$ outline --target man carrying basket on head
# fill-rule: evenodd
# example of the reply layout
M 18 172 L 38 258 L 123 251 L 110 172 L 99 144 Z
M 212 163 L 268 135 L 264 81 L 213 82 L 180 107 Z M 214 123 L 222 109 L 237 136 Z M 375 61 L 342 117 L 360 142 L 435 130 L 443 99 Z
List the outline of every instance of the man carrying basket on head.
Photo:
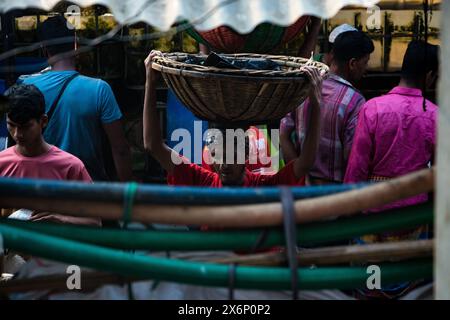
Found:
M 152 59 L 160 53 L 156 51 L 152 51 L 145 61 L 147 76 L 143 116 L 144 130 L 144 147 L 160 164 L 168 172 L 168 183 L 174 185 L 215 187 L 232 186 L 248 187 L 282 185 L 304 185 L 304 178 L 314 163 L 320 129 L 320 118 L 321 80 L 320 71 L 312 67 L 303 67 L 304 71 L 311 81 L 311 88 L 309 94 L 311 106 L 310 119 L 310 128 L 305 138 L 303 152 L 287 164 L 284 168 L 274 175 L 262 175 L 245 170 L 245 162 L 237 163 L 237 158 L 242 157 L 246 147 L 233 142 L 234 150 L 227 150 L 214 158 L 226 158 L 227 151 L 234 153 L 234 161 L 223 161 L 219 160 L 216 166 L 218 172 L 212 172 L 192 163 L 167 146 L 162 139 L 159 120 L 156 110 L 156 97 L 155 84 L 160 73 L 152 68 Z M 219 131 L 223 132 L 226 127 L 219 127 Z M 224 145 L 226 139 L 222 139 Z

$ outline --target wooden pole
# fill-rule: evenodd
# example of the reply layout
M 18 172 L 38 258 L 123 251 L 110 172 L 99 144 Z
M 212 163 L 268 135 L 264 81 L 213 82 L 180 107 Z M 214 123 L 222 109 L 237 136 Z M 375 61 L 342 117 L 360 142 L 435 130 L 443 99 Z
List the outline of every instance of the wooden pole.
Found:
M 379 183 L 360 189 L 327 196 L 296 201 L 294 205 L 296 213 L 296 223 L 303 223 L 356 214 L 362 211 L 379 207 L 392 202 L 420 194 L 432 192 L 434 184 L 434 169 L 425 169 L 402 177 Z M 277 226 L 282 224 L 283 218 L 281 203 L 272 203 L 248 205 L 216 206 L 151 205 L 137 203 L 133 207 L 132 220 L 147 223 L 155 223 L 189 225 L 206 225 L 225 228 Z M 95 217 L 105 219 L 118 220 L 122 219 L 124 213 L 123 204 L 104 201 L 95 201 L 48 199 L 4 196 L 0 195 L 0 207 L 20 207 L 35 210 L 45 211 L 76 216 Z
M 441 57 L 442 71 L 439 92 L 439 115 L 438 136 L 437 159 L 437 170 L 439 173 L 437 179 L 436 196 L 435 217 L 436 235 L 435 270 L 435 295 L 436 299 L 450 299 L 450 196 L 449 192 L 450 182 L 450 95 L 449 89 L 450 87 L 450 22 L 448 18 L 443 18 L 441 29 Z M 442 17 L 447 17 L 450 15 L 450 1 L 443 1 L 442 6 Z
M 48 276 L 39 276 L 34 278 L 22 279 L 0 280 L 0 293 L 5 294 L 44 290 L 52 290 L 53 293 L 60 292 L 70 292 L 67 288 L 67 275 L 52 275 Z M 86 293 L 91 292 L 104 285 L 111 284 L 122 286 L 133 281 L 143 280 L 135 277 L 125 277 L 113 274 L 109 274 L 98 272 L 90 272 L 82 273 L 82 283 L 81 288 L 78 292 Z
M 403 260 L 422 257 L 430 257 L 433 253 L 434 244 L 433 240 L 420 240 L 416 241 L 405 241 L 390 243 L 380 243 L 364 245 L 357 245 L 328 247 L 313 249 L 302 249 L 298 254 L 298 260 L 299 264 L 304 266 L 313 265 L 330 265 L 354 263 L 362 263 L 370 261 L 374 261 L 378 262 Z M 273 266 L 287 263 L 285 252 L 271 252 L 266 253 L 247 255 L 240 255 L 217 259 L 208 260 L 208 262 L 228 264 L 234 263 L 244 265 L 263 266 Z

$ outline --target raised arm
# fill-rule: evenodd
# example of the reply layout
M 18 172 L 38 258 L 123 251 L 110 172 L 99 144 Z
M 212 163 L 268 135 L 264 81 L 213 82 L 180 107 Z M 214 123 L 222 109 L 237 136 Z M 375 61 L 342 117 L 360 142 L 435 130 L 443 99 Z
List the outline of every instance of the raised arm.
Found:
M 304 177 L 307 174 L 314 164 L 317 151 L 320 132 L 320 104 L 321 100 L 322 78 L 318 69 L 313 67 L 304 67 L 304 70 L 310 79 L 311 83 L 311 88 L 309 94 L 309 108 L 307 118 L 308 128 L 300 155 L 294 160 L 294 173 L 297 179 Z
M 298 53 L 298 56 L 305 58 L 310 58 L 312 50 L 313 51 L 314 51 L 317 41 L 320 30 L 321 24 L 322 22 L 320 18 L 315 17 L 311 17 L 311 23 L 308 29 L 308 33 L 306 35 L 305 40 Z
M 281 121 L 280 126 L 280 144 L 283 157 L 286 164 L 298 157 L 295 145 L 291 138 L 292 133 L 295 129 L 295 119 L 296 109 L 286 115 Z
M 151 154 L 169 174 L 173 173 L 176 164 L 172 160 L 172 153 L 175 152 L 165 144 L 162 137 L 159 119 L 156 107 L 156 83 L 160 75 L 158 71 L 152 69 L 152 59 L 161 52 L 156 51 L 152 51 L 146 59 L 145 61 L 146 73 L 146 79 L 143 118 L 143 137 L 145 150 Z M 175 159 L 180 155 L 174 154 Z

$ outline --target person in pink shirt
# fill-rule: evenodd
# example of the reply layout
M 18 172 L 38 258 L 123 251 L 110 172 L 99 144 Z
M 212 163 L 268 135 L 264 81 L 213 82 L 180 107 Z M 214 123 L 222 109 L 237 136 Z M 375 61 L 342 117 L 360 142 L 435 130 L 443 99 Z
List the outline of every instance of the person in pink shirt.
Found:
M 436 142 L 436 121 L 438 110 L 437 106 L 423 97 L 421 88 L 429 88 L 436 82 L 438 71 L 438 47 L 421 41 L 413 41 L 409 45 L 404 58 L 400 83 L 387 94 L 368 101 L 361 109 L 344 181 L 346 183 L 369 181 L 377 182 L 387 180 L 418 170 L 426 168 L 433 162 Z M 429 227 L 425 225 L 417 228 L 364 236 L 353 240 L 358 244 L 424 239 L 429 237 Z M 356 290 L 356 297 L 364 299 L 396 299 L 403 296 L 423 283 L 418 281 L 401 283 L 378 290 Z M 428 194 L 422 194 L 417 196 L 392 203 L 383 207 L 370 209 L 367 214 L 423 203 L 428 200 Z
M 16 85 L 7 90 L 6 96 L 6 108 L 7 124 L 8 130 L 16 145 L 0 152 L 0 177 L 30 178 L 60 180 L 72 180 L 90 183 L 93 182 L 83 163 L 76 157 L 46 142 L 43 137 L 42 133 L 48 122 L 48 118 L 45 112 L 45 100 L 41 92 L 33 85 Z M 66 223 L 99 225 L 99 220 L 95 219 L 69 217 L 57 214 L 41 213 L 34 213 L 29 220 L 51 220 Z
M 413 41 L 409 45 L 404 58 L 400 83 L 386 95 L 369 100 L 361 109 L 344 181 L 348 183 L 367 181 L 381 181 L 407 174 L 411 172 L 425 168 L 433 161 L 436 141 L 436 119 L 438 110 L 437 106 L 423 97 L 421 88 L 429 88 L 435 84 L 438 71 L 438 47 L 421 41 Z M 391 204 L 385 208 L 401 207 L 421 203 L 427 201 L 427 195 L 425 194 Z

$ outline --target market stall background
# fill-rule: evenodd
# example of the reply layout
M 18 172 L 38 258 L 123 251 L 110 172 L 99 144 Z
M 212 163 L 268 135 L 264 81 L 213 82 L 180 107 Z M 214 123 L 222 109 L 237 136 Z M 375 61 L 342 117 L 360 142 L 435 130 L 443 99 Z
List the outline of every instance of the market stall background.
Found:
M 61 2 L 57 0 L 43 0 L 39 1 L 23 0 L 19 1 L 4 1 L 0 3 L 1 21 L 1 53 L 14 49 L 25 47 L 38 42 L 36 30 L 45 19 L 56 13 L 64 14 L 75 27 L 79 38 L 93 39 L 119 28 L 114 36 L 88 51 L 77 56 L 78 67 L 82 73 L 109 81 L 125 116 L 127 137 L 133 149 L 134 169 L 145 181 L 164 182 L 164 173 L 143 151 L 141 114 L 145 76 L 143 61 L 150 50 L 155 49 L 167 52 L 181 51 L 194 53 L 199 51 L 197 42 L 185 31 L 178 32 L 172 26 L 174 22 L 192 21 L 197 30 L 207 30 L 225 24 L 240 32 L 248 32 L 262 22 L 274 22 L 286 26 L 306 14 L 317 15 L 328 18 L 323 21 L 315 52 L 326 52 L 328 34 L 337 25 L 347 23 L 367 32 L 374 42 L 375 48 L 369 63 L 369 72 L 359 87 L 367 99 L 385 93 L 397 83 L 403 55 L 410 40 L 424 37 L 424 14 L 422 1 L 302 1 L 298 0 L 280 1 L 253 1 L 229 0 L 205 1 L 201 0 L 183 1 L 147 1 L 81 0 L 70 2 Z M 0 90 L 14 83 L 19 75 L 38 71 L 47 65 L 39 49 L 21 53 L 0 62 Z M 431 43 L 439 44 L 440 7 L 441 1 L 430 1 L 428 38 Z M 158 92 L 158 105 L 162 123 L 169 125 L 162 128 L 165 136 L 172 130 L 173 125 L 167 115 L 167 89 L 162 82 Z M 285 55 L 296 55 L 304 40 L 305 32 L 300 32 L 291 42 L 277 47 L 269 53 Z M 169 95 L 169 104 L 179 112 L 183 111 L 174 97 Z M 436 92 L 432 91 L 428 93 L 434 101 Z M 244 20 L 239 12 L 246 12 Z M 285 10 L 279 6 L 287 6 L 290 10 Z M 130 41 L 121 41 L 128 36 Z M 377 7 L 366 8 L 377 3 Z M 276 127 L 276 122 L 270 125 Z M 123 27 L 117 26 L 126 23 Z

